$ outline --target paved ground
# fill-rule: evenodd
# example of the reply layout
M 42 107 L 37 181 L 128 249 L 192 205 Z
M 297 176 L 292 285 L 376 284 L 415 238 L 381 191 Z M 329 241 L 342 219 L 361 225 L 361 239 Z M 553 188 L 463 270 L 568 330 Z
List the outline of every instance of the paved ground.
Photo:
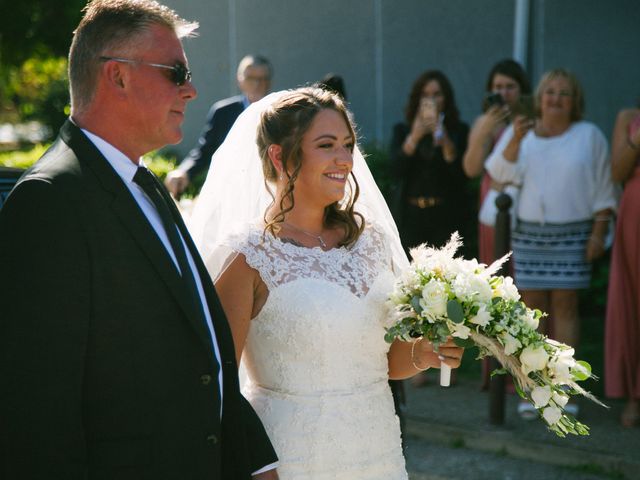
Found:
M 605 401 L 612 409 L 605 409 L 585 400 L 579 402 L 581 406 L 580 420 L 591 427 L 591 436 L 559 438 L 547 430 L 541 420 L 526 422 L 516 415 L 517 396 L 508 395 L 505 424 L 498 428 L 488 423 L 489 395 L 479 390 L 479 380 L 462 379 L 449 389 L 438 387 L 434 376 L 432 381 L 428 386 L 417 389 L 407 385 L 408 407 L 407 424 L 405 429 L 407 466 L 413 480 L 548 480 L 567 480 L 640 479 L 640 428 L 621 429 L 617 422 L 622 404 L 616 401 Z

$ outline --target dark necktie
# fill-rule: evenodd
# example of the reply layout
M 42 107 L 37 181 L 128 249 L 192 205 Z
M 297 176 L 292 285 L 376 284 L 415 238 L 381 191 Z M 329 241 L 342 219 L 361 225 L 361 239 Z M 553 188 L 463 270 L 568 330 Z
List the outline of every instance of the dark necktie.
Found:
M 181 275 L 194 304 L 195 310 L 201 317 L 204 322 L 204 314 L 193 272 L 188 261 L 183 242 L 180 236 L 178 228 L 165 199 L 163 197 L 159 190 L 159 183 L 147 169 L 139 166 L 132 180 L 139 185 L 147 195 L 154 205 L 161 219 L 164 228 L 177 261 Z
M 202 322 L 206 325 L 206 317 L 203 310 L 203 305 L 196 284 L 193 271 L 188 261 L 184 244 L 180 236 L 178 227 L 168 205 L 167 200 L 163 196 L 161 192 L 162 186 L 156 178 L 144 167 L 139 167 L 132 180 L 139 185 L 147 195 L 154 205 L 159 215 L 177 261 L 181 275 L 192 301 L 194 310 Z M 213 375 L 204 375 L 200 378 L 203 383 L 208 384 L 210 380 L 216 381 L 218 376 L 219 366 L 214 357 L 213 361 L 214 367 Z M 219 411 L 219 403 L 217 408 Z

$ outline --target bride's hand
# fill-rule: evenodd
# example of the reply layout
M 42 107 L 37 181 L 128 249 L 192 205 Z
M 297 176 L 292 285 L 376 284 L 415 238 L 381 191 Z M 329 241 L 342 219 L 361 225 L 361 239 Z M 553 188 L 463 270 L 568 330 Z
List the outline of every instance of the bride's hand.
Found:
M 436 352 L 432 343 L 425 340 L 418 340 L 414 350 L 414 355 L 419 358 L 414 358 L 414 362 L 424 368 L 440 368 L 441 363 L 444 362 L 452 368 L 457 368 L 460 366 L 464 348 L 457 346 L 450 337 L 446 343 L 440 344 Z

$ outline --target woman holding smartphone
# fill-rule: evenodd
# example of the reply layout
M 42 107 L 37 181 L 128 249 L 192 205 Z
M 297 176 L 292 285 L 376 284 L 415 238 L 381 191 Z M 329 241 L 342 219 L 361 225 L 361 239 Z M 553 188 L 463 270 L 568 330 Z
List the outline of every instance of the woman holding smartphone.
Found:
M 579 347 L 580 323 L 578 313 L 578 290 L 589 288 L 591 275 L 591 262 L 604 254 L 609 222 L 616 207 L 616 190 L 612 179 L 606 138 L 596 125 L 583 120 L 584 104 L 583 90 L 575 75 L 565 69 L 555 69 L 544 74 L 536 90 L 537 119 L 533 127 L 517 120 L 505 132 L 487 161 L 486 167 L 492 177 L 501 182 L 521 185 L 517 213 L 517 224 L 512 236 L 515 265 L 515 281 L 524 302 L 529 306 L 549 313 L 553 321 L 553 338 L 574 347 Z M 577 413 L 577 405 L 569 403 L 565 409 L 570 413 Z M 544 322 L 540 322 L 540 331 L 547 333 Z
M 462 168 L 462 157 L 465 151 L 468 132 L 468 126 L 460 120 L 452 87 L 447 77 L 441 71 L 429 70 L 420 75 L 413 84 L 405 111 L 405 122 L 395 124 L 390 149 L 390 156 L 396 189 L 392 207 L 403 245 L 406 250 L 423 243 L 438 246 L 444 245 L 454 231 L 462 231 L 467 221 L 469 202 L 467 195 L 467 180 Z M 424 384 L 425 378 L 422 374 L 412 378 L 415 384 Z
M 426 242 L 432 245 L 441 246 L 447 241 L 453 231 L 460 230 L 464 224 L 464 209 L 466 198 L 460 198 L 466 191 L 466 178 L 462 169 L 462 157 L 466 148 L 468 126 L 460 120 L 452 87 L 446 76 L 441 71 L 431 70 L 424 73 L 414 82 L 405 111 L 405 122 L 395 124 L 390 149 L 392 168 L 398 189 L 394 211 L 404 247 L 408 249 Z
M 463 168 L 468 177 L 477 177 L 484 173 L 480 188 L 480 206 L 491 188 L 501 191 L 504 187 L 489 176 L 484 170 L 485 162 L 505 129 L 511 123 L 512 113 L 517 110 L 521 95 L 530 95 L 531 89 L 529 81 L 522 67 L 512 59 L 505 59 L 494 65 L 489 74 L 486 85 L 486 95 L 483 106 L 484 113 L 476 119 L 470 133 L 468 141 L 468 147 L 463 160 Z M 494 227 L 480 223 L 478 232 L 479 248 L 479 260 L 483 263 L 489 264 L 495 259 L 494 248 Z

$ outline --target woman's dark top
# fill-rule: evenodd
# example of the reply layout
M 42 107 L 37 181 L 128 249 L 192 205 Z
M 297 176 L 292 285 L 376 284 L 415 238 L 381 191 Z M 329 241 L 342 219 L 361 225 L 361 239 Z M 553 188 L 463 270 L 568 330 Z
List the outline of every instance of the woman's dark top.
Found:
M 462 159 L 467 146 L 468 126 L 462 122 L 447 130 L 447 134 L 456 147 L 456 158 L 450 163 L 444 159 L 442 147 L 433 144 L 432 134 L 425 135 L 418 144 L 413 156 L 407 156 L 401 148 L 411 129 L 406 123 L 395 124 L 390 150 L 390 156 L 396 189 L 392 203 L 393 214 L 398 225 L 403 245 L 408 249 L 425 242 L 435 246 L 442 246 L 455 230 L 462 233 L 468 220 L 470 203 L 467 187 L 467 180 L 462 167 Z

